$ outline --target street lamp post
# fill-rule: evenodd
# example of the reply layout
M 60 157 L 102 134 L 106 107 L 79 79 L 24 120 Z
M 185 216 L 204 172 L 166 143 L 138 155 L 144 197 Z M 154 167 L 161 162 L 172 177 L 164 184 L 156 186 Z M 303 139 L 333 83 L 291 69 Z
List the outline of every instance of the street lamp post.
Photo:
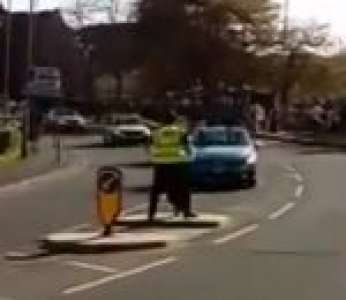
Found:
M 33 64 L 33 38 L 34 32 L 33 34 L 34 24 L 34 0 L 29 0 L 30 2 L 30 8 L 28 18 L 28 35 L 27 54 L 27 74 L 29 77 L 29 72 Z
M 290 36 L 290 21 L 289 16 L 290 4 L 290 0 L 284 0 L 283 7 L 283 44 L 283 48 L 286 54 L 287 51 L 287 57 L 285 62 L 283 66 L 283 75 L 281 83 L 280 92 L 279 104 L 275 104 L 279 109 L 281 116 L 281 126 L 285 123 L 287 117 L 288 107 L 287 108 L 288 95 L 287 84 L 289 79 L 290 65 L 291 58 L 289 42 Z
M 12 5 L 12 0 L 8 0 L 7 2 L 7 6 L 6 27 L 6 38 L 5 49 L 6 47 L 5 54 L 5 64 L 4 85 L 4 96 L 7 101 L 9 98 L 10 91 L 10 87 L 11 57 L 11 46 L 12 26 L 12 11 L 11 13 Z
M 286 43 L 288 38 L 289 24 L 289 16 L 290 4 L 290 0 L 284 0 L 284 15 L 283 24 L 284 38 L 284 42 Z
M 35 0 L 29 0 L 28 28 L 27 37 L 27 63 L 26 78 L 27 88 L 31 78 L 31 72 L 33 64 L 33 49 L 34 27 L 34 10 Z M 30 123 L 31 99 L 29 92 L 31 91 L 27 91 L 28 93 L 27 98 L 27 102 L 25 108 L 23 109 L 22 132 L 22 158 L 26 158 L 28 154 L 28 144 L 30 128 L 31 124 Z

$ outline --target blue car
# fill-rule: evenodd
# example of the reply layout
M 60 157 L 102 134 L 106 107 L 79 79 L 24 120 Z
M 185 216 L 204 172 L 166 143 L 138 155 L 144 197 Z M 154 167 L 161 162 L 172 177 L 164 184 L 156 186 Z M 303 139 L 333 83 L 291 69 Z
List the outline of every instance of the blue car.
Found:
M 190 167 L 190 174 L 193 187 L 222 186 L 237 183 L 245 183 L 246 187 L 254 187 L 256 184 L 256 175 L 257 153 L 255 144 L 247 130 L 242 127 L 235 127 L 215 126 L 213 127 L 203 127 L 199 128 L 191 135 L 189 140 L 192 159 Z

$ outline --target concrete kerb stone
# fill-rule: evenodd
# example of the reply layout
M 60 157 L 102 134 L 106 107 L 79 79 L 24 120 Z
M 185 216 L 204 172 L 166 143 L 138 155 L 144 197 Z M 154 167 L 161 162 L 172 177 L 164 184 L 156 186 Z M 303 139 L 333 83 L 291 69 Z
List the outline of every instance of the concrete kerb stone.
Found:
M 172 215 L 168 213 L 160 213 L 153 222 L 148 222 L 146 215 L 142 214 L 129 215 L 120 217 L 116 222 L 115 225 L 124 226 L 131 228 L 149 227 L 164 228 L 166 227 L 171 228 L 213 228 L 225 225 L 230 222 L 229 217 L 223 215 L 209 214 L 199 214 L 198 217 L 194 218 L 172 217 Z
M 88 233 L 61 233 L 49 235 L 40 241 L 42 243 L 42 247 L 53 254 L 65 253 L 92 254 L 107 252 L 113 252 L 150 249 L 155 248 L 165 247 L 168 241 L 164 237 L 163 235 L 148 233 L 135 233 L 131 234 L 125 233 L 115 233 L 107 237 L 102 236 L 101 232 L 90 232 Z

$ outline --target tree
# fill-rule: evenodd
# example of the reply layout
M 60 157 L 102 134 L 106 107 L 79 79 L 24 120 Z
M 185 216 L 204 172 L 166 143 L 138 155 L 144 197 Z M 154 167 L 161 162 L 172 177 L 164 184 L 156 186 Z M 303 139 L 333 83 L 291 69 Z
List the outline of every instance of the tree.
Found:
M 141 43 L 146 46 L 146 60 L 143 66 L 145 85 L 154 81 L 159 89 L 164 89 L 172 86 L 177 86 L 192 82 L 197 78 L 201 78 L 204 85 L 214 87 L 219 80 L 227 78 L 231 81 L 239 83 L 246 80 L 251 72 L 256 58 L 256 53 L 269 37 L 274 29 L 277 10 L 277 6 L 273 5 L 270 0 L 247 0 L 243 1 L 227 0 L 218 1 L 206 0 L 187 0 L 183 1 L 173 0 L 141 0 L 138 6 L 138 25 L 142 36 Z
M 304 76 L 306 80 L 307 71 L 310 66 L 314 68 L 313 64 L 317 61 L 312 59 L 329 43 L 328 40 L 327 26 L 318 24 L 310 24 L 309 26 L 301 27 L 294 27 L 287 32 L 282 44 L 281 52 L 286 58 L 283 63 L 283 68 L 280 91 L 281 97 L 281 102 L 284 107 L 288 105 L 289 93 L 296 83 Z
M 123 79 L 126 73 L 130 72 L 142 63 L 142 56 L 141 51 L 137 44 L 138 37 L 136 24 L 126 24 L 118 23 L 120 24 L 88 26 L 82 29 L 80 33 L 81 38 L 94 46 L 93 52 L 91 57 L 93 62 L 95 75 L 112 74 L 117 81 L 117 94 L 118 98 L 121 98 L 123 94 Z

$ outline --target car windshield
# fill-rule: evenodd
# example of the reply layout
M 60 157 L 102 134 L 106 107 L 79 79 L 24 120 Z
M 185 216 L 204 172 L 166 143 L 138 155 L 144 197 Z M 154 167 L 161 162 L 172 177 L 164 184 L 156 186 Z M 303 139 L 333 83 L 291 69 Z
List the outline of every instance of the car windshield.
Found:
M 197 132 L 194 137 L 194 144 L 201 147 L 210 146 L 244 146 L 249 145 L 250 141 L 248 135 L 245 130 L 228 128 L 216 128 L 214 129 L 202 129 Z

